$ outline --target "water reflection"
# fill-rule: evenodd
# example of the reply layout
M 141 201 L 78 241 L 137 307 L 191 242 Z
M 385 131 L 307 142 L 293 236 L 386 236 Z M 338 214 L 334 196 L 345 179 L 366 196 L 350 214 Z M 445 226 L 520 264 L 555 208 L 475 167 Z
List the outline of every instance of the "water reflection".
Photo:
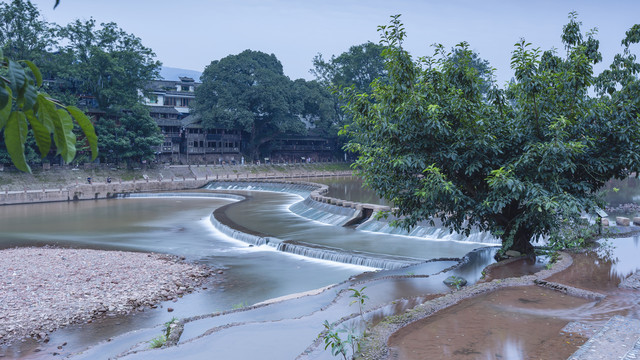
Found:
M 594 331 L 602 326 L 613 316 L 620 315 L 640 320 L 640 294 L 636 291 L 617 288 L 622 279 L 640 270 L 638 237 L 603 240 L 603 246 L 595 250 L 572 255 L 574 261 L 570 267 L 552 276 L 547 280 L 602 293 L 607 295 L 602 301 L 594 301 L 568 296 L 558 292 L 534 286 L 502 289 L 489 294 L 466 300 L 452 307 L 403 328 L 393 335 L 389 344 L 397 358 L 408 359 L 455 359 L 500 358 L 513 359 L 526 358 L 565 359 L 580 347 Z M 568 323 L 581 325 L 571 327 Z
M 330 178 L 310 178 L 310 181 L 327 185 L 329 186 L 328 192 L 324 195 L 331 197 L 345 200 L 371 204 L 390 205 L 391 203 L 381 198 L 371 189 L 364 186 L 363 182 L 360 178 L 354 177 L 342 178 L 338 177 L 336 178 L 332 177 Z
M 480 358 L 497 359 L 539 358 L 544 359 L 563 359 L 568 357 L 584 339 L 568 344 L 565 338 L 558 335 L 568 321 L 566 319 L 580 313 L 594 302 L 564 295 L 554 291 L 535 287 L 506 288 L 505 289 L 466 300 L 455 306 L 441 311 L 431 317 L 417 322 L 402 329 L 391 337 L 389 344 L 400 359 L 476 359 Z

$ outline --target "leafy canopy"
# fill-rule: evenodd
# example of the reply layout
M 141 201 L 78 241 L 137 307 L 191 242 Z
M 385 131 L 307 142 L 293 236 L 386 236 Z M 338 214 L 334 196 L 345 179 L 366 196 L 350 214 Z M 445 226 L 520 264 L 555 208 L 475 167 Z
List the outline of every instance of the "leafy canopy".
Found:
M 246 50 L 239 54 L 228 56 L 220 60 L 216 60 L 206 67 L 201 79 L 203 84 L 196 89 L 196 98 L 194 113 L 199 117 L 206 128 L 228 128 L 241 130 L 249 134 L 248 144 L 251 155 L 256 157 L 260 154 L 262 145 L 282 134 L 306 134 L 308 128 L 328 129 L 335 116 L 334 110 L 328 104 L 331 94 L 314 82 L 307 82 L 301 79 L 293 81 L 284 75 L 281 63 L 275 56 L 257 51 Z
M 360 154 L 355 165 L 370 187 L 395 204 L 394 223 L 405 228 L 413 227 L 418 221 L 439 219 L 452 230 L 468 233 L 474 229 L 485 230 L 502 239 L 503 248 L 527 253 L 533 251 L 530 240 L 549 234 L 562 220 L 576 216 L 597 206 L 596 192 L 611 178 L 625 178 L 640 167 L 640 84 L 638 78 L 639 66 L 628 47 L 640 40 L 640 27 L 636 24 L 623 39 L 624 54 L 617 56 L 609 70 L 595 78 L 592 65 L 602 60 L 594 31 L 583 35 L 576 15 L 572 13 L 562 35 L 567 52 L 563 57 L 553 50 L 542 52 L 523 40 L 515 45 L 511 64 L 516 80 L 502 90 L 472 65 L 473 56 L 467 43 L 461 43 L 450 53 L 441 46 L 435 46 L 434 55 L 414 60 L 402 46 L 406 33 L 399 16 L 393 16 L 390 25 L 379 27 L 388 76 L 385 82 L 375 81 L 371 95 L 347 88 L 343 93 L 355 122 L 342 130 L 352 138 L 346 148 Z M 598 91 L 597 96 L 591 96 L 592 85 Z

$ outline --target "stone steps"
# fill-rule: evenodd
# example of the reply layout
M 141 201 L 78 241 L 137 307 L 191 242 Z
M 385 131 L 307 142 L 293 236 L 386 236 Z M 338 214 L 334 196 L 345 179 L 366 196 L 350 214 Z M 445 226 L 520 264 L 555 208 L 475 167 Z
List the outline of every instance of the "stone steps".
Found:
M 609 360 L 618 359 L 635 359 L 640 358 L 640 320 L 631 319 L 620 316 L 614 316 L 592 337 L 571 356 L 567 360 L 600 360 L 605 359 Z

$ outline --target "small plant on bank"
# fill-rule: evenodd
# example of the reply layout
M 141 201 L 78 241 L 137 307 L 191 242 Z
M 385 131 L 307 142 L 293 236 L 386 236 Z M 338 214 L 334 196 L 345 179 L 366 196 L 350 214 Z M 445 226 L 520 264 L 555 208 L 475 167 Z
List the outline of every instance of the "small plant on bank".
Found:
M 236 310 L 241 309 L 247 306 L 248 305 L 244 302 L 240 302 L 242 303 L 233 304 L 232 306 L 232 310 Z
M 178 319 L 175 317 L 174 317 L 169 321 L 164 323 L 165 331 L 165 338 L 168 339 L 170 335 L 171 331 L 171 325 L 175 323 Z
M 465 279 L 457 277 L 453 282 L 453 283 L 457 290 L 460 290 L 463 285 L 466 284 L 466 280 L 463 280 Z
M 155 338 L 150 341 L 150 348 L 154 349 L 156 348 L 160 348 L 166 344 L 167 337 L 164 336 L 166 335 L 161 335 Z
M 344 360 L 347 360 L 348 351 L 350 348 L 352 354 L 351 359 L 355 359 L 355 354 L 360 351 L 360 338 L 355 333 L 355 329 L 343 327 L 342 329 L 336 330 L 334 328 L 326 319 L 323 325 L 325 328 L 326 332 L 323 338 L 325 343 L 325 350 L 331 347 L 331 352 L 333 356 L 342 356 Z M 347 337 L 344 341 L 339 333 L 346 333 Z
M 171 325 L 175 323 L 178 319 L 174 316 L 172 319 L 167 322 L 164 323 L 164 334 L 152 339 L 150 342 L 150 348 L 154 349 L 156 348 L 160 348 L 165 345 L 171 333 Z
M 368 296 L 364 294 L 364 289 L 365 291 L 366 287 L 367 286 L 363 287 L 359 290 L 354 288 L 350 288 L 347 290 L 352 292 L 353 293 L 349 296 L 355 300 L 351 301 L 350 306 L 355 303 L 357 303 L 359 308 L 359 313 L 364 322 L 363 309 L 366 300 L 370 298 Z

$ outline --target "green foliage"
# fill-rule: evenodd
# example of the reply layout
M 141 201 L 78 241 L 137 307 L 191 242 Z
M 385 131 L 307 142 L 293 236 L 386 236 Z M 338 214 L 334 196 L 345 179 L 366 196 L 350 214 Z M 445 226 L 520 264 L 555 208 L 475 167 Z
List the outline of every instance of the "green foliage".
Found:
M 355 333 L 354 329 L 350 328 L 351 329 L 344 328 L 337 330 L 335 330 L 332 324 L 325 320 L 323 324 L 325 330 L 323 338 L 325 345 L 325 350 L 331 347 L 331 352 L 333 356 L 341 355 L 343 359 L 347 360 L 348 351 L 351 350 L 352 358 L 355 358 L 355 354 L 360 351 L 360 339 Z M 340 334 L 342 333 L 346 333 L 347 337 L 343 340 Z
M 201 119 L 204 127 L 239 129 L 249 134 L 248 145 L 250 155 L 256 158 L 260 155 L 263 145 L 281 134 L 307 134 L 306 120 L 310 128 L 318 128 L 325 131 L 331 127 L 334 114 L 333 109 L 328 105 L 330 94 L 313 82 L 307 82 L 301 79 L 292 82 L 283 72 L 281 63 L 273 54 L 269 55 L 258 51 L 246 50 L 237 55 L 231 55 L 219 60 L 214 61 L 206 67 L 201 79 L 203 84 L 197 88 L 194 112 Z
M 169 338 L 171 333 L 171 325 L 172 325 L 178 320 L 175 316 L 172 319 L 164 323 L 164 330 L 163 328 L 164 334 L 160 335 L 150 341 L 149 346 L 151 349 L 160 348 L 164 346 Z
M 146 109 L 138 105 L 140 98 L 139 91 L 152 79 L 157 78 L 160 65 L 151 49 L 144 46 L 139 38 L 122 30 L 114 23 L 103 23 L 98 26 L 94 19 L 75 21 L 63 27 L 43 21 L 38 10 L 29 1 L 14 0 L 0 6 L 0 45 L 6 57 L 0 56 L 2 63 L 0 71 L 0 129 L 4 129 L 4 142 L 13 161 L 20 169 L 28 171 L 29 155 L 19 156 L 30 151 L 25 144 L 25 123 L 33 133 L 38 150 L 44 158 L 53 147 L 65 162 L 71 162 L 76 154 L 80 156 L 75 160 L 89 160 L 87 153 L 91 151 L 91 160 L 97 156 L 98 142 L 92 123 L 78 107 L 87 110 L 97 108 L 106 114 L 104 118 L 117 119 L 114 123 L 102 119 L 96 124 L 107 123 L 111 128 L 98 129 L 99 133 L 111 132 L 119 141 L 100 140 L 103 159 L 116 157 L 117 151 L 123 151 L 116 158 L 130 162 L 154 159 L 152 147 L 161 144 L 162 137 Z M 117 136 L 116 127 L 122 127 L 122 137 Z M 12 99 L 12 106 L 7 108 L 8 99 Z M 5 112 L 18 111 L 11 116 Z M 9 59 L 25 59 L 17 62 Z
M 363 287 L 359 290 L 354 288 L 350 288 L 347 290 L 352 292 L 353 293 L 349 296 L 354 299 L 354 300 L 350 302 L 350 305 L 357 303 L 359 308 L 359 312 L 362 319 L 364 320 L 363 309 L 365 302 L 369 297 L 363 293 L 366 288 L 366 287 L 367 286 Z
M 241 309 L 247 306 L 248 305 L 244 302 L 240 302 L 242 303 L 233 304 L 232 307 L 232 309 L 235 310 Z
M 162 144 L 163 138 L 157 124 L 149 115 L 148 109 L 143 105 L 139 103 L 133 103 L 124 111 L 118 122 L 110 119 L 101 118 L 97 123 L 97 129 L 100 140 L 100 146 L 103 151 L 101 157 L 108 162 L 113 162 L 126 161 L 131 165 L 145 161 L 151 161 L 156 157 L 153 148 Z
M 128 107 L 140 100 L 138 90 L 143 89 L 150 80 L 158 77 L 161 63 L 154 60 L 155 54 L 151 49 L 144 46 L 140 38 L 121 29 L 114 22 L 97 24 L 94 19 L 83 21 L 77 20 L 63 27 L 58 28 L 56 34 L 58 39 L 66 45 L 60 50 L 63 54 L 57 57 L 61 61 L 67 61 L 71 60 L 73 65 L 59 70 L 57 77 L 65 79 L 73 86 L 76 94 L 89 94 L 96 98 L 98 108 L 107 111 L 119 107 Z
M 158 348 L 160 348 L 166 344 L 167 338 L 165 335 L 159 335 L 158 337 L 154 338 L 150 341 L 150 343 L 149 347 L 153 349 Z
M 171 325 L 172 325 L 178 320 L 176 317 L 172 317 L 172 319 L 164 323 L 164 330 L 165 334 L 164 335 L 165 339 L 168 339 L 171 333 Z
M 490 78 L 471 65 L 477 62 L 467 43 L 460 43 L 450 52 L 437 44 L 433 55 L 414 60 L 402 46 L 406 33 L 398 15 L 392 18 L 390 25 L 379 27 L 388 76 L 385 81 L 374 81 L 370 95 L 346 88 L 342 93 L 355 124 L 345 126 L 342 133 L 351 136 L 347 149 L 361 155 L 355 165 L 367 184 L 382 197 L 394 203 L 394 224 L 406 228 L 414 226 L 418 221 L 439 219 L 449 229 L 468 234 L 476 230 L 488 231 L 502 239 L 503 248 L 528 253 L 534 251 L 530 241 L 550 234 L 562 221 L 598 206 L 597 192 L 610 178 L 625 178 L 640 167 L 640 88 L 638 78 L 639 66 L 627 46 L 638 41 L 636 26 L 626 34 L 624 55 L 617 55 L 611 68 L 594 78 L 593 65 L 601 60 L 594 31 L 583 36 L 573 13 L 562 35 L 567 53 L 562 58 L 553 50 L 542 52 L 524 40 L 515 44 L 511 65 L 516 77 L 505 89 L 498 88 Z M 594 84 L 599 96 L 591 96 L 589 90 Z
M 38 68 L 31 61 L 24 61 L 16 62 L 7 57 L 0 50 L 0 94 L 0 130 L 4 130 L 3 135 L 6 148 L 11 160 L 18 169 L 27 172 L 31 171 L 27 161 L 25 146 L 30 129 L 42 158 L 50 152 L 52 135 L 56 148 L 57 154 L 61 155 L 64 161 L 71 162 L 76 154 L 76 136 L 73 132 L 74 120 L 80 126 L 91 149 L 92 159 L 96 157 L 98 153 L 95 131 L 91 122 L 83 112 L 72 106 L 65 107 L 38 90 L 42 85 L 42 76 Z
M 316 55 L 313 60 L 314 69 L 310 72 L 317 77 L 319 82 L 327 87 L 340 88 L 353 86 L 358 92 L 365 93 L 370 93 L 371 89 L 370 85 L 375 79 L 386 77 L 386 71 L 384 59 L 381 55 L 384 47 L 378 44 L 369 42 L 362 44 L 350 47 L 348 51 L 337 56 L 333 55 L 329 61 L 325 61 L 321 54 Z
M 52 26 L 41 18 L 39 11 L 30 1 L 18 0 L 11 0 L 13 1 L 0 3 L 0 43 L 5 56 L 15 59 L 30 59 L 39 63 L 43 61 L 46 56 L 47 51 L 52 49 L 57 44 Z

